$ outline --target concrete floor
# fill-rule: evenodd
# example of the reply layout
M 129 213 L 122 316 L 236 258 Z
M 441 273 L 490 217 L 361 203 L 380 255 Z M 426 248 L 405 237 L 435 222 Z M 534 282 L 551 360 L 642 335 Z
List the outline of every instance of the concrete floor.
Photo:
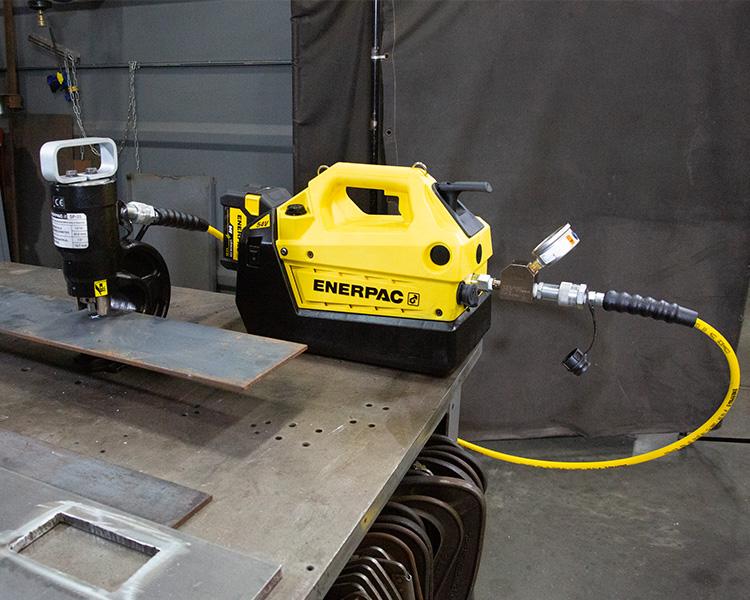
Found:
M 631 600 L 635 599 L 730 600 L 750 598 L 750 444 L 700 441 L 677 454 L 639 466 L 604 471 L 560 472 L 515 466 L 482 457 L 490 485 L 487 500 L 488 515 L 483 559 L 475 590 L 475 600 Z M 495 449 L 536 457 L 611 457 L 629 455 L 632 439 L 558 439 L 487 443 Z M 750 387 L 744 386 L 723 427 L 712 434 L 717 437 L 750 438 Z M 750 365 L 750 327 L 744 327 L 739 352 L 741 364 Z
M 750 597 L 750 446 L 744 444 L 704 442 L 659 461 L 625 469 L 584 472 L 559 472 L 517 467 L 488 459 L 484 460 L 490 487 L 487 500 L 488 516 L 483 559 L 476 587 L 475 599 L 529 600 L 708 599 L 734 600 Z M 593 444 L 538 440 L 532 443 L 494 444 L 496 448 L 542 456 L 583 454 L 574 447 Z M 629 449 L 621 442 L 597 442 L 597 456 L 603 457 Z

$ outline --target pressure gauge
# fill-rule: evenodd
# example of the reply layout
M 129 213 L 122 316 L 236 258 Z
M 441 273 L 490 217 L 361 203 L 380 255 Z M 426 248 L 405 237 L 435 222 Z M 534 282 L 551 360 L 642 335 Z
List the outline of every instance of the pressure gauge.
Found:
M 579 243 L 579 239 L 568 222 L 542 241 L 532 252 L 534 259 L 528 266 L 535 273 L 545 267 L 555 263 L 566 255 Z

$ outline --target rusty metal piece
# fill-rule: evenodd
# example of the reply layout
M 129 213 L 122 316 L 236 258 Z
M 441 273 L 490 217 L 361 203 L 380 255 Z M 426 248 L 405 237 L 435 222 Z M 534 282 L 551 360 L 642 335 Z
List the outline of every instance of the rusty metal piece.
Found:
M 468 598 L 473 587 L 479 565 L 483 541 L 486 508 L 483 494 L 475 485 L 453 478 L 436 476 L 430 477 L 407 476 L 398 487 L 397 495 L 421 495 L 430 496 L 441 500 L 452 506 L 461 518 L 464 529 L 463 544 L 451 578 L 449 597 Z
M 473 467 L 482 484 L 481 488 L 486 491 L 487 487 L 487 481 L 481 465 L 476 456 L 470 453 L 457 444 L 455 440 L 447 436 L 439 434 L 433 434 L 429 439 L 425 447 L 451 451 L 456 455 Z
M 392 535 L 396 537 L 407 545 L 413 556 L 417 571 L 414 574 L 416 580 L 418 574 L 418 579 L 424 600 L 432 600 L 432 585 L 433 561 L 431 549 L 426 545 L 421 537 L 408 528 L 401 525 L 376 521 L 371 528 L 372 533 L 384 533 Z
M 425 524 L 418 514 L 412 509 L 391 499 L 386 505 L 381 512 L 379 517 L 386 515 L 396 515 L 410 519 L 423 528 Z
M 386 551 L 393 561 L 401 564 L 412 577 L 415 600 L 425 600 L 422 590 L 419 574 L 414 556 L 408 545 L 399 538 L 390 533 L 371 531 L 364 536 L 363 544 L 368 546 L 373 545 L 382 548 Z
M 476 484 L 469 474 L 451 462 L 439 458 L 435 458 L 421 454 L 419 459 L 434 475 L 453 478 L 463 481 L 476 486 Z
M 84 311 L 78 311 L 72 302 L 19 291 L 0 285 L 0 332 L 59 348 L 71 350 L 183 378 L 234 391 L 243 391 L 272 370 L 305 351 L 303 345 L 136 313 L 129 313 L 109 318 L 92 318 Z
M 378 590 L 374 583 L 364 574 L 359 572 L 341 573 L 336 581 L 339 584 L 353 584 L 361 586 L 369 599 L 376 600 L 385 600 Z
M 357 548 L 356 555 L 375 558 L 376 559 L 390 560 L 390 557 L 382 548 L 374 546 L 368 546 L 364 547 Z
M 449 463 L 459 469 L 469 477 L 471 482 L 475 484 L 478 488 L 484 492 L 484 487 L 481 479 L 475 469 L 466 461 L 455 453 L 437 448 L 427 448 L 420 453 L 420 457 L 428 457 L 434 459 L 439 459 Z
M 398 525 L 410 531 L 420 539 L 429 552 L 430 556 L 434 556 L 434 551 L 432 542 L 423 526 L 411 519 L 411 518 L 393 514 L 382 514 L 378 516 L 378 523 Z
M 103 461 L 83 456 L 10 431 L 0 430 L 0 467 L 43 482 L 148 520 L 171 527 L 177 527 L 184 523 L 211 500 L 211 496 L 203 492 Z
M 354 599 L 371 600 L 371 597 L 361 585 L 357 583 L 336 583 L 331 588 L 326 596 L 326 600 L 345 600 Z
M 347 566 L 344 570 L 345 573 L 349 568 L 354 567 L 367 570 L 370 574 L 370 578 L 379 585 L 382 595 L 389 600 L 401 600 L 401 596 L 395 584 L 388 575 L 379 561 L 374 558 L 366 556 L 354 556 L 349 562 Z
M 433 550 L 433 570 L 437 570 L 436 564 L 439 556 L 444 552 L 443 540 L 445 536 L 445 529 L 440 521 L 433 515 L 421 510 L 414 510 L 424 524 L 424 528 L 431 542 Z M 433 592 L 435 588 L 435 573 L 433 573 Z
M 399 562 L 391 560 L 381 560 L 378 561 L 395 585 L 402 599 L 403 600 L 416 600 L 415 583 L 414 579 L 407 570 L 404 565 Z
M 431 471 L 433 475 L 438 475 L 441 477 L 449 477 L 475 485 L 474 482 L 469 475 L 454 465 L 444 460 L 437 458 L 432 458 L 420 455 L 419 460 Z
M 431 515 L 439 521 L 442 527 L 442 537 L 439 551 L 435 555 L 433 564 L 434 572 L 434 579 L 433 583 L 435 591 L 434 598 L 438 600 L 446 598 L 455 565 L 463 543 L 464 533 L 463 523 L 460 517 L 453 507 L 443 501 L 429 496 L 419 495 L 410 495 L 408 496 L 398 496 L 393 499 L 398 502 Z
M 384 600 L 392 600 L 393 597 L 378 573 L 368 564 L 352 561 L 351 559 L 338 578 L 346 581 L 345 577 L 351 575 L 359 575 L 365 578 L 370 587 L 362 586 L 375 598 L 381 598 Z
M 16 42 L 15 23 L 13 13 L 13 4 L 12 0 L 4 0 L 3 6 L 5 37 L 6 63 L 6 77 L 7 91 L 3 98 L 6 108 L 13 110 L 19 110 L 23 108 L 23 99 L 19 92 L 17 65 L 17 57 Z

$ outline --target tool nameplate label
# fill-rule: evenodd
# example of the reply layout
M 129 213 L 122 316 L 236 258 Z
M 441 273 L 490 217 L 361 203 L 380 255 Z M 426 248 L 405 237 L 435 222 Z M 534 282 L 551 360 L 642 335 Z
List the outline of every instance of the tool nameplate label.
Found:
M 420 309 L 420 293 L 415 290 L 405 288 L 393 281 L 369 279 L 303 269 L 296 269 L 295 276 L 304 301 L 317 302 L 332 304 L 368 306 L 400 309 Z
M 73 249 L 85 249 L 89 246 L 87 222 L 87 216 L 83 213 L 60 213 L 52 212 L 52 229 L 54 245 L 60 248 Z

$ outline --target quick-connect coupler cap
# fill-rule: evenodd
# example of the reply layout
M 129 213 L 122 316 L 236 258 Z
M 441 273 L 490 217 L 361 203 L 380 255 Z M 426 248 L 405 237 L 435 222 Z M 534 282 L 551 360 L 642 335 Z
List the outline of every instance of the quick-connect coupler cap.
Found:
M 588 355 L 578 348 L 576 348 L 563 359 L 562 363 L 567 370 L 575 375 L 579 376 L 587 371 L 591 364 Z

